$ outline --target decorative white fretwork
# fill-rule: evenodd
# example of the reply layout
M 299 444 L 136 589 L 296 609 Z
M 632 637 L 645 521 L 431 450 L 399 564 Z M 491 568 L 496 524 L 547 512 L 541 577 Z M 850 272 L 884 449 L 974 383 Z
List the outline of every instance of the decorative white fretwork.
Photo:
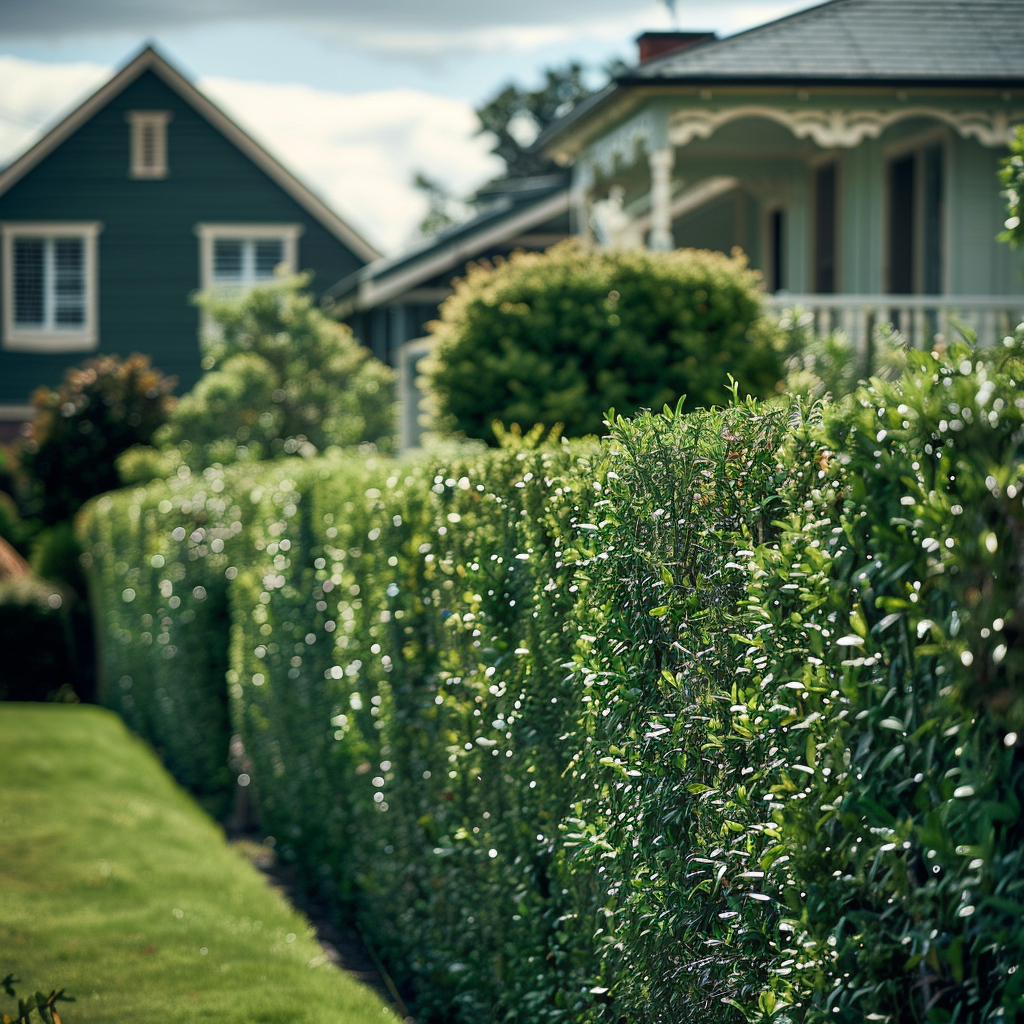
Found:
M 1024 111 L 986 110 L 951 111 L 935 107 L 909 106 L 885 110 L 780 108 L 767 105 L 745 105 L 718 109 L 700 108 L 676 109 L 669 117 L 669 143 L 680 148 L 697 139 L 708 139 L 724 125 L 743 118 L 762 118 L 774 121 L 791 131 L 799 139 L 809 138 L 822 148 L 854 148 L 868 138 L 878 138 L 887 128 L 900 121 L 912 118 L 928 118 L 947 124 L 964 138 L 974 138 L 984 146 L 999 147 L 1006 145 L 1011 136 L 1011 126 L 1024 119 Z
M 596 140 L 589 146 L 585 158 L 577 163 L 575 175 L 578 187 L 590 188 L 594 182 L 596 173 L 612 174 L 617 164 L 629 166 L 635 162 L 639 152 L 647 152 L 665 147 L 666 119 L 664 109 L 648 109 Z

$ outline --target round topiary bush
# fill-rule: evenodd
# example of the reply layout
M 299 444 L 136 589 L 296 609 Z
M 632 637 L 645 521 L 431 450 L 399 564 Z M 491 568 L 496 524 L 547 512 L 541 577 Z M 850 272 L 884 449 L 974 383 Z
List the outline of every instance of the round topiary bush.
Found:
M 610 407 L 623 414 L 677 404 L 685 395 L 684 410 L 724 403 L 730 376 L 736 379 L 741 394 L 771 394 L 783 373 L 772 329 L 762 317 L 759 275 L 747 268 L 745 257 L 693 250 L 659 253 L 640 250 L 596 250 L 570 239 L 543 253 L 516 253 L 507 260 L 473 266 L 442 307 L 440 320 L 430 326 L 438 345 L 429 377 L 442 427 L 494 442 L 493 422 L 521 427 L 562 425 L 565 436 L 580 436 L 599 432 Z

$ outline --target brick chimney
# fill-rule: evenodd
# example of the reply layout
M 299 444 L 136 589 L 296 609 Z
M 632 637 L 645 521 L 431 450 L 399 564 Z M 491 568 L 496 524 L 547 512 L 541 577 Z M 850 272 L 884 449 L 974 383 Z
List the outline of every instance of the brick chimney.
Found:
M 717 39 L 716 32 L 651 31 L 650 31 L 642 34 L 636 39 L 639 49 L 639 63 L 643 65 L 657 58 L 686 49 L 697 44 Z

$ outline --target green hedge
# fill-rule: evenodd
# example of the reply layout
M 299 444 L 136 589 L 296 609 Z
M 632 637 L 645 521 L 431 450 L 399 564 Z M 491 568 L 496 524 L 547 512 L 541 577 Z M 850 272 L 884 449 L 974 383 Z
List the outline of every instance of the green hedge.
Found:
M 27 575 L 0 580 L 0 648 L 3 652 L 3 661 L 0 670 L 0 701 L 21 701 L 60 700 L 65 697 L 60 688 L 73 677 L 75 653 L 71 625 L 67 612 L 67 594 L 59 585 Z
M 943 356 L 910 353 L 908 371 L 895 383 L 874 382 L 841 407 L 736 403 L 727 410 L 617 418 L 601 448 L 437 452 L 397 461 L 338 456 L 228 474 L 217 471 L 100 499 L 85 518 L 104 630 L 105 694 L 172 756 L 195 788 L 223 773 L 229 729 L 223 713 L 224 675 L 264 824 L 312 885 L 355 917 L 413 994 L 421 1021 L 900 1021 L 938 1023 L 1020 1020 L 1024 934 L 1020 642 L 1024 545 L 1024 422 L 1019 345 L 983 357 L 964 346 Z
M 247 554 L 246 518 L 250 513 L 248 490 L 253 471 L 215 467 L 196 474 L 183 466 L 175 478 L 102 496 L 86 506 L 76 521 L 94 610 L 98 655 L 98 698 L 153 744 L 174 776 L 219 814 L 225 810 L 232 790 L 228 759 L 231 730 L 226 687 L 229 623 L 228 586 Z M 273 478 L 274 469 L 262 466 L 257 473 Z
M 288 855 L 302 859 L 311 877 L 358 912 L 373 944 L 396 960 L 396 973 L 414 992 L 421 1019 L 534 1021 L 563 1001 L 558 922 L 570 909 L 554 863 L 559 824 L 571 795 L 562 775 L 575 705 L 566 667 L 574 637 L 565 627 L 574 598 L 562 540 L 595 493 L 588 474 L 577 469 L 584 456 L 567 448 L 399 462 L 344 463 L 303 473 L 259 494 L 253 545 L 261 557 L 238 581 L 231 683 L 265 823 Z
M 1019 1019 L 1023 988 L 1016 969 L 1024 952 L 1020 729 L 1022 696 L 1018 609 L 1022 606 L 1022 407 L 1018 351 L 984 360 L 964 346 L 943 357 L 910 353 L 910 368 L 896 385 L 875 381 L 841 409 L 801 417 L 789 431 L 774 489 L 774 524 L 761 544 L 757 516 L 773 506 L 769 461 L 759 457 L 755 431 L 768 429 L 748 412 L 719 439 L 691 417 L 671 432 L 664 422 L 616 424 L 618 500 L 593 542 L 584 603 L 592 629 L 578 659 L 587 712 L 575 771 L 580 799 L 568 839 L 584 868 L 601 874 L 607 898 L 599 991 L 608 989 L 607 1018 L 631 1020 L 978 1021 Z M 744 488 L 738 515 L 730 507 L 730 482 Z

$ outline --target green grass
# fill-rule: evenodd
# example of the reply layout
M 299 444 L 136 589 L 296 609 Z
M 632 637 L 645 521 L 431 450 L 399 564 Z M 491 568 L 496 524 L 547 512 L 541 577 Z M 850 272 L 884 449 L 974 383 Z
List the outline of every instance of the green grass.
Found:
M 397 1020 L 376 995 L 325 961 L 306 921 L 266 884 L 255 868 L 227 845 L 221 831 L 168 776 L 149 749 L 106 710 L 85 706 L 0 704 L 0 977 L 12 971 L 23 981 L 18 990 L 66 988 L 78 1001 L 60 1007 L 65 1024 L 136 1022 L 152 1024 L 216 1021 L 220 1024 L 363 1024 Z M 13 1004 L 0 992 L 0 1011 L 12 1012 Z

